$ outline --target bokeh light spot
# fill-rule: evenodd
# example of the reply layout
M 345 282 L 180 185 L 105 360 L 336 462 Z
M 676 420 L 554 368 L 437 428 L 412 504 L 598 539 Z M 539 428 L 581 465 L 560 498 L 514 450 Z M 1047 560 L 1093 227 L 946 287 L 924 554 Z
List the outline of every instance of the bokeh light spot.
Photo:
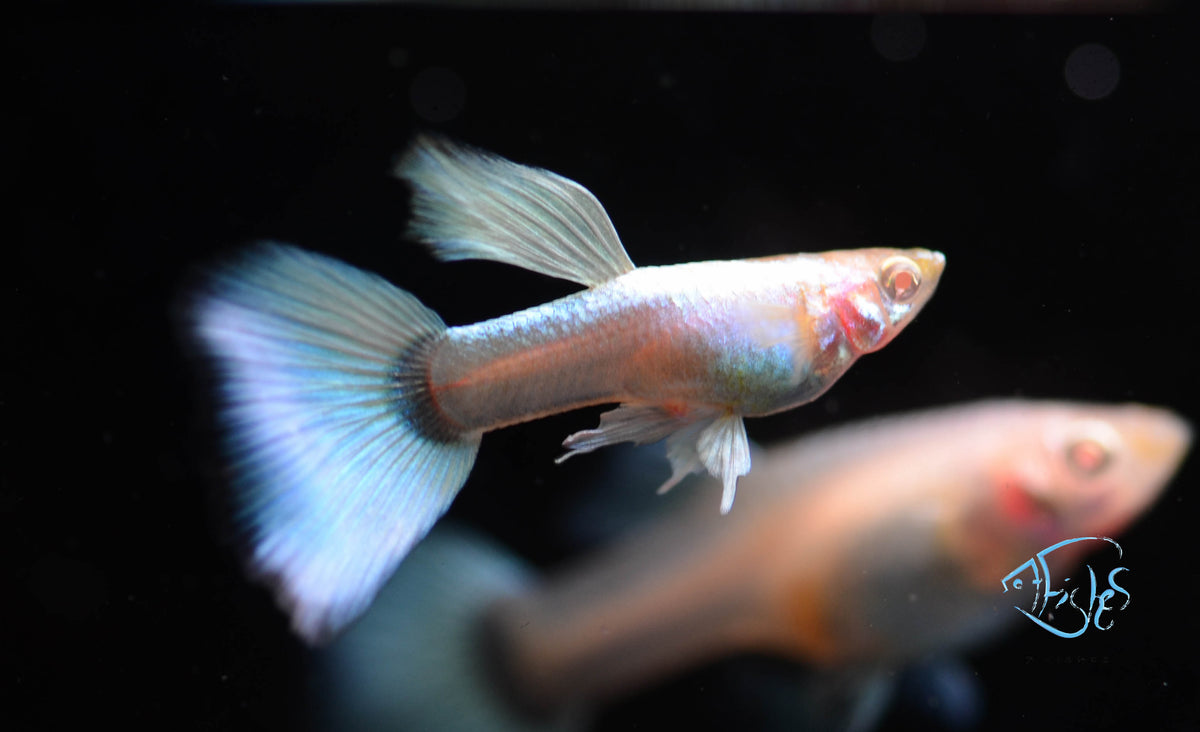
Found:
M 926 26 L 920 15 L 879 15 L 872 21 L 870 36 L 875 50 L 885 59 L 896 62 L 912 60 L 920 53 L 926 43 Z
M 1103 45 L 1091 43 L 1080 46 L 1070 53 L 1065 63 L 1064 76 L 1067 84 L 1073 93 L 1081 98 L 1089 100 L 1098 100 L 1107 97 L 1115 90 L 1120 78 L 1120 64 L 1114 53 Z

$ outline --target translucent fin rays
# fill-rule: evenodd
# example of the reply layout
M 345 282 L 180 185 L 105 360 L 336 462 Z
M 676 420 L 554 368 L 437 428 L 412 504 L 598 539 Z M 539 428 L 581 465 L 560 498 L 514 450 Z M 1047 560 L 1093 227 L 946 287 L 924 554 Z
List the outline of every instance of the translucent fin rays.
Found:
M 396 168 L 397 175 L 411 183 L 414 188 L 412 234 L 430 246 L 442 260 L 483 259 L 498 261 L 590 286 L 603 282 L 634 269 L 604 208 L 588 190 L 575 182 L 545 170 L 522 165 L 436 137 L 425 135 L 418 138 Z
M 723 482 L 721 513 L 728 513 L 733 504 L 737 479 L 751 470 L 750 451 L 742 417 L 736 414 L 718 412 L 714 410 L 693 410 L 680 414 L 654 405 L 622 405 L 617 409 L 602 413 L 600 427 L 571 434 L 562 444 L 568 451 L 556 460 L 560 463 L 570 457 L 621 442 L 645 444 L 667 438 L 668 456 L 674 474 L 658 489 L 663 494 L 689 474 L 705 470 Z
M 217 272 L 209 289 L 194 302 L 196 331 L 224 375 L 222 416 L 234 465 L 239 520 L 251 543 L 250 569 L 271 580 L 298 633 L 310 641 L 320 641 L 350 622 L 367 606 L 396 565 L 445 510 L 469 474 L 480 436 L 430 437 L 409 416 L 421 407 L 425 386 L 418 342 L 445 329 L 440 319 L 411 296 L 378 277 L 321 256 L 278 245 L 262 245 L 236 266 Z

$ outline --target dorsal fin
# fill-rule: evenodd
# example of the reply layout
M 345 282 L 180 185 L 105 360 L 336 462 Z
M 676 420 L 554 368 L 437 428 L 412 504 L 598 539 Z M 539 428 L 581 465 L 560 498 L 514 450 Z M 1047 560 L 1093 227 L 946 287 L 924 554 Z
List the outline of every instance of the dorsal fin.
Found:
M 542 169 L 520 165 L 500 157 L 429 135 L 420 135 L 397 165 L 396 174 L 413 186 L 411 235 L 430 246 L 437 257 L 442 260 L 485 259 L 508 263 L 537 272 L 591 286 L 601 283 L 634 269 L 604 208 L 588 190 L 571 180 Z

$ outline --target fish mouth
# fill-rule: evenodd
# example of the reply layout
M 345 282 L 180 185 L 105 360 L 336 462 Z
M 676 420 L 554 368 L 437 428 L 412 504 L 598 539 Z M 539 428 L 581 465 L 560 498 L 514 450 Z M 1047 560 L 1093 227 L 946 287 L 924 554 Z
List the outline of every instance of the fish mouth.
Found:
M 1142 423 L 1141 429 L 1132 430 L 1128 438 L 1132 449 L 1139 458 L 1149 464 L 1159 466 L 1162 472 L 1162 479 L 1165 480 L 1173 474 L 1189 450 L 1193 439 L 1193 430 L 1188 421 L 1174 412 L 1161 407 L 1139 406 L 1139 416 Z
M 915 258 L 919 263 L 924 277 L 927 282 L 935 282 L 940 279 L 945 267 L 946 260 L 945 256 L 942 252 L 934 250 L 917 250 Z
M 1138 404 L 1126 405 L 1116 422 L 1132 461 L 1141 466 L 1142 474 L 1131 491 L 1123 495 L 1114 497 L 1114 504 L 1105 509 L 1109 517 L 1103 528 L 1111 534 L 1120 533 L 1138 518 L 1142 512 L 1161 495 L 1174 476 L 1190 449 L 1193 438 L 1193 430 L 1189 422 L 1169 409 Z
M 919 248 L 915 248 L 902 251 L 903 255 L 914 263 L 920 271 L 921 290 L 909 304 L 913 313 L 924 306 L 933 295 L 944 271 L 946 263 L 946 256 L 940 251 Z

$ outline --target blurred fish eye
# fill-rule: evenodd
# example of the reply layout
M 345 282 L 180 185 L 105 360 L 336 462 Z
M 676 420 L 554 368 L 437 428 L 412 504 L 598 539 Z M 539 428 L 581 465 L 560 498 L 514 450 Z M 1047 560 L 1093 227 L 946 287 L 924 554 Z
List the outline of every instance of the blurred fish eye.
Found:
M 1066 458 L 1072 469 L 1084 476 L 1093 476 L 1103 471 L 1111 461 L 1111 451 L 1097 439 L 1083 438 L 1066 445 Z
M 916 263 L 904 256 L 895 256 L 884 261 L 880 270 L 880 280 L 889 298 L 895 302 L 905 302 L 913 298 L 919 290 L 921 282 L 920 271 Z

